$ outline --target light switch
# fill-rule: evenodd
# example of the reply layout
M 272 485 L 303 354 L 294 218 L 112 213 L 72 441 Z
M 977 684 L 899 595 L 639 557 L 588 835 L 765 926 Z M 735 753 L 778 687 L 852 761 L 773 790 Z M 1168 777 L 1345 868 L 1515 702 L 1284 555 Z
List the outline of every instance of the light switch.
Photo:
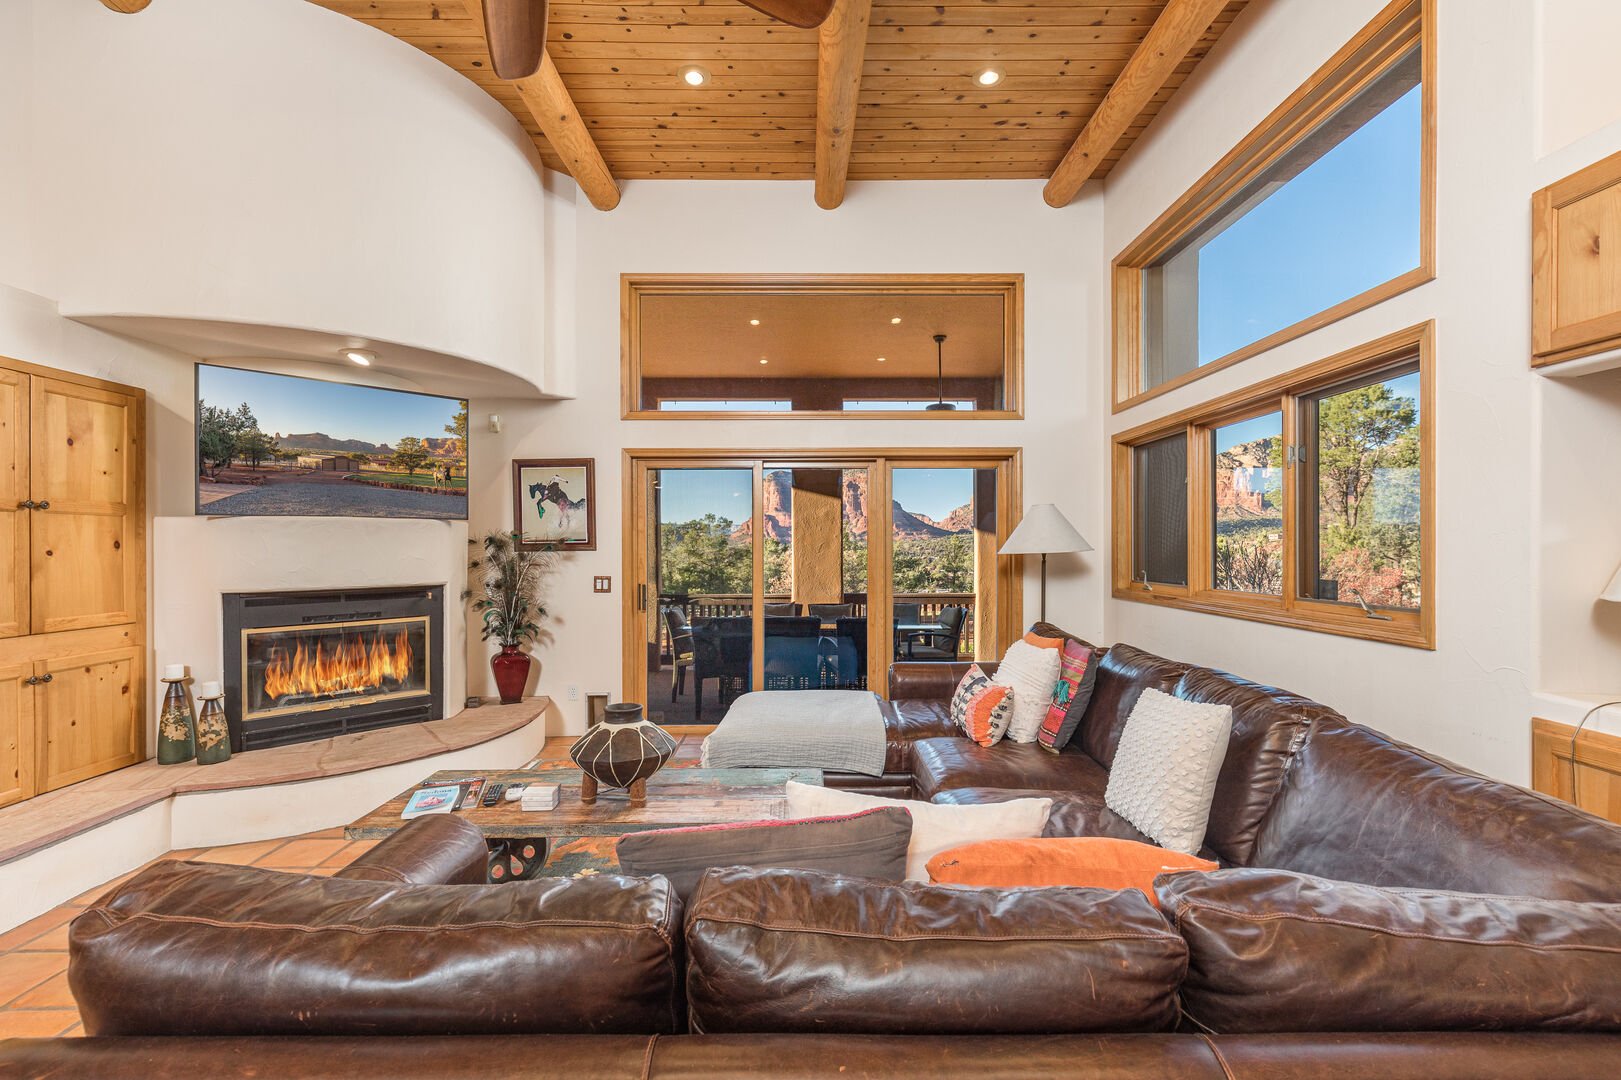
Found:
M 609 593 L 612 591 L 611 580 L 611 576 L 593 576 L 593 589 L 595 593 Z

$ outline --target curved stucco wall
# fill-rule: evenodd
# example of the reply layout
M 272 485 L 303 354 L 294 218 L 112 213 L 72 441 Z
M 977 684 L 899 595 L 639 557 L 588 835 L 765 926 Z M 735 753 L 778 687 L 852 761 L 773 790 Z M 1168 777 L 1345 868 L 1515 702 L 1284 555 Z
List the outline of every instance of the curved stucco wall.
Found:
M 491 364 L 544 389 L 544 192 L 535 149 L 511 115 L 460 75 L 403 42 L 303 0 L 162 0 L 137 16 L 118 15 L 85 0 L 5 0 L 0 32 L 13 40 L 4 52 L 27 67 L 2 77 L 13 114 L 6 128 L 22 131 L 32 288 L 59 301 L 63 314 L 198 318 L 320 330 L 406 344 Z

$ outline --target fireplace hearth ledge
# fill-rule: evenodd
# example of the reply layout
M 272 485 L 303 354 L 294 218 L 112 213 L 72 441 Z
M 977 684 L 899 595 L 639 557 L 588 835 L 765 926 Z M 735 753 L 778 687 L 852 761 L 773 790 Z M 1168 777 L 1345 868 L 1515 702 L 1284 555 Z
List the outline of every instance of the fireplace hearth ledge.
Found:
M 256 751 L 217 765 L 159 765 L 150 760 L 0 810 L 0 933 L 116 875 L 172 850 L 246 842 L 340 826 L 434 771 L 451 768 L 515 768 L 540 751 L 556 708 L 548 697 L 533 697 L 514 705 L 487 704 L 438 721 L 387 728 Z M 133 847 L 126 832 L 157 839 L 155 850 Z M 137 829 L 135 818 L 161 814 Z

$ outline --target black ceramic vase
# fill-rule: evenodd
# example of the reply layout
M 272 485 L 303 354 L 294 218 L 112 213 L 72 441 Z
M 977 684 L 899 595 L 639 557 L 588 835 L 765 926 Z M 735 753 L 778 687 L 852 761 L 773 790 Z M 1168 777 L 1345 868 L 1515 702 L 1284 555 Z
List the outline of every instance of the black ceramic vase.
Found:
M 582 783 L 582 800 L 588 802 L 595 800 L 597 785 L 628 790 L 633 799 L 645 798 L 645 781 L 664 765 L 677 746 L 670 734 L 643 716 L 643 706 L 633 703 L 619 703 L 606 706 L 604 719 L 592 726 L 570 747 L 570 756 L 586 775 Z

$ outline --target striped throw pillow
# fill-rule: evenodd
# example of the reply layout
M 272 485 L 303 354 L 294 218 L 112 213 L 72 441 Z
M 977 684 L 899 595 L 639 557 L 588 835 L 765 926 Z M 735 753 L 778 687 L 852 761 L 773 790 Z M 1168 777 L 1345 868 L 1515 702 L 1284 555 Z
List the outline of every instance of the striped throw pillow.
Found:
M 1013 715 L 1013 692 L 1011 688 L 994 684 L 977 664 L 971 667 L 960 682 L 953 696 L 950 708 L 951 721 L 966 736 L 982 746 L 991 747 L 1005 735 Z

